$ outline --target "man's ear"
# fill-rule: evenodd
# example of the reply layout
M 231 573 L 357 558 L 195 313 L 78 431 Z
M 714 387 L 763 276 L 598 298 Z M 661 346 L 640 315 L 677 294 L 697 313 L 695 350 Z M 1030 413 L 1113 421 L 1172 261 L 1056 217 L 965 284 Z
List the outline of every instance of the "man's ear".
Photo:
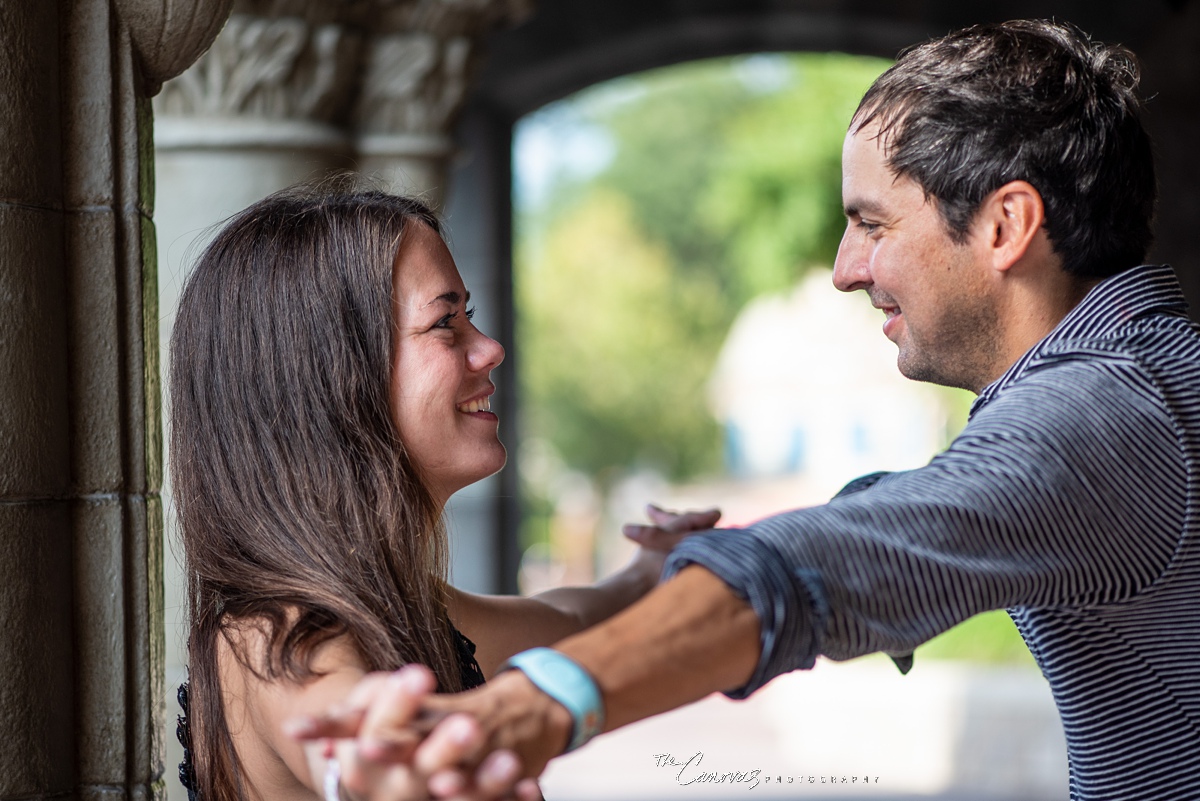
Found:
M 1044 205 L 1040 193 L 1029 182 L 1018 180 L 1004 184 L 989 195 L 981 205 L 976 221 L 981 226 L 979 230 L 986 238 L 985 242 L 995 269 L 1004 273 L 1030 253 L 1031 246 L 1036 238 L 1045 236 L 1043 228 L 1045 217 Z

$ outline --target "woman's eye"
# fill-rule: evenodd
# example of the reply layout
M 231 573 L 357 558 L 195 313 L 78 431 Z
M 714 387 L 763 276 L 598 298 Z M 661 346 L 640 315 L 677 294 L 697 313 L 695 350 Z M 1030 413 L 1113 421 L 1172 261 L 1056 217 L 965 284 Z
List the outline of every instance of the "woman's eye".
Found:
M 435 329 L 452 329 L 454 320 L 458 318 L 459 312 L 455 311 L 448 314 L 439 319 L 432 327 Z M 464 315 L 468 321 L 474 318 L 475 308 L 473 307 L 465 310 Z

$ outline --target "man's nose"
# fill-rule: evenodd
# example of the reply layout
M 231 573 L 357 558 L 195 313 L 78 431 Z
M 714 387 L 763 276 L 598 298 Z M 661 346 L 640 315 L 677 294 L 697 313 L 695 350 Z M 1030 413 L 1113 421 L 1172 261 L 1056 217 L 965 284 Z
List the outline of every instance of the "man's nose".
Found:
M 836 288 L 844 292 L 866 289 L 872 283 L 869 268 L 865 244 L 860 241 L 862 237 L 856 237 L 856 231 L 848 227 L 840 243 L 834 265 L 833 282 Z

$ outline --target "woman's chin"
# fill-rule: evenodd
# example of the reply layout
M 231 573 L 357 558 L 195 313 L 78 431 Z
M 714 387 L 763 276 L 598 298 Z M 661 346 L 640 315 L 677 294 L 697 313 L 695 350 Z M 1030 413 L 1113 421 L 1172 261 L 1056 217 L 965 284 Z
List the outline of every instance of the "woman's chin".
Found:
M 505 466 L 507 459 L 507 453 L 503 445 L 497 440 L 487 454 L 482 456 L 472 465 L 471 469 L 463 471 L 460 475 L 439 482 L 444 489 L 441 495 L 446 498 L 483 480 L 497 473 Z
M 507 450 L 501 441 L 497 438 L 489 448 L 490 452 L 487 459 L 481 461 L 488 465 L 482 469 L 486 471 L 474 481 L 477 481 L 495 474 L 502 470 L 507 461 Z
M 499 452 L 492 462 L 488 469 L 471 483 L 475 483 L 496 474 L 503 469 L 507 461 L 507 453 L 503 446 L 498 443 L 499 447 Z

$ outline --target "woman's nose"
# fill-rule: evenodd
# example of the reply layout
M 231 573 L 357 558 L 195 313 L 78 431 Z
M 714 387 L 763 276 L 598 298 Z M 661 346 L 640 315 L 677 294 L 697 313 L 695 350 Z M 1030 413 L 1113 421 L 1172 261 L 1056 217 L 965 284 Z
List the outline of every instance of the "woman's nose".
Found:
M 468 355 L 469 366 L 474 371 L 487 371 L 493 369 L 503 361 L 506 352 L 500 343 L 483 333 L 473 326 L 474 338 L 469 348 Z

